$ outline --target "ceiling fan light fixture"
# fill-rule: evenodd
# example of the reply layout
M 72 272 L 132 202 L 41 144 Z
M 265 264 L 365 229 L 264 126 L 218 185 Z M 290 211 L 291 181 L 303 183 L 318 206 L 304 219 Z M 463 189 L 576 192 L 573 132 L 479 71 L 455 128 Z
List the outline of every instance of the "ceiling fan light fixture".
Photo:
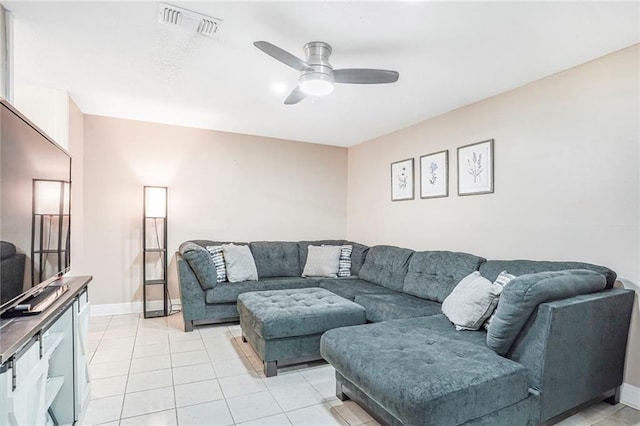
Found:
M 329 75 L 320 73 L 308 74 L 304 75 L 300 78 L 299 87 L 307 96 L 324 96 L 330 94 L 334 89 L 333 80 Z
M 255 41 L 254 46 L 278 61 L 300 72 L 298 84 L 290 93 L 284 101 L 285 105 L 297 104 L 308 96 L 318 97 L 330 94 L 333 90 L 334 83 L 349 84 L 378 84 L 393 83 L 397 81 L 400 74 L 396 71 L 377 69 L 355 68 L 334 69 L 329 61 L 332 50 L 330 45 L 324 42 L 316 41 L 305 44 L 304 49 L 306 60 L 301 59 L 281 48 L 266 41 Z

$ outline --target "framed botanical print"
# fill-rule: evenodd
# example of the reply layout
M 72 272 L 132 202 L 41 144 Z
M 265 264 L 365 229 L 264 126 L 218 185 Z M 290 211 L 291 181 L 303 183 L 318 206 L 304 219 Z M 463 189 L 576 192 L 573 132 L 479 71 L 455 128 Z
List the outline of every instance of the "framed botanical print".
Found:
M 458 195 L 470 195 L 492 193 L 494 192 L 494 168 L 493 151 L 494 139 L 484 141 L 460 147 L 457 149 L 458 175 Z
M 420 197 L 424 199 L 429 198 L 448 197 L 448 150 L 438 152 L 426 155 L 420 156 Z
M 391 200 L 394 201 L 410 200 L 414 199 L 414 159 L 412 158 L 392 163 L 391 166 Z

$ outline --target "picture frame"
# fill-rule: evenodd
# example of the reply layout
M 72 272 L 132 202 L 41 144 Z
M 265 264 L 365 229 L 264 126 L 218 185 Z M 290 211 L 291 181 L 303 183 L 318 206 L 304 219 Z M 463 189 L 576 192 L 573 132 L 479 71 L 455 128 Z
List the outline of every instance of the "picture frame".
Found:
M 391 201 L 397 201 L 414 200 L 414 159 L 412 158 L 391 163 Z
M 493 139 L 483 141 L 459 147 L 457 149 L 458 193 L 459 196 L 470 195 L 486 194 L 494 192 L 494 161 L 493 157 L 494 141 Z
M 421 199 L 448 197 L 449 193 L 449 183 L 448 150 L 441 151 L 424 155 L 420 157 L 420 195 Z

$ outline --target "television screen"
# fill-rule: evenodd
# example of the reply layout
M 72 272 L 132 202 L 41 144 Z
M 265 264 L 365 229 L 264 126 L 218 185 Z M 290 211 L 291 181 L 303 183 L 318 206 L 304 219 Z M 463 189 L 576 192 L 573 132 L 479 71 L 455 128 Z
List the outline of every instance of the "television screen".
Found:
M 0 311 L 35 287 L 61 275 L 68 270 L 70 263 L 70 206 L 71 156 L 6 101 L 1 101 L 0 112 L 0 299 Z

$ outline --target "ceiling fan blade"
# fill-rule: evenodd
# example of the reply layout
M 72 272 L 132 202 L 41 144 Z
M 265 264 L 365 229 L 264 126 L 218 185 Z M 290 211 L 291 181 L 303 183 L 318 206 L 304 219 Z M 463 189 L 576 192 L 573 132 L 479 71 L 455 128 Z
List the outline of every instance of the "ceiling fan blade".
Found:
M 333 72 L 335 83 L 360 84 L 375 84 L 392 83 L 397 81 L 399 77 L 399 73 L 395 71 L 371 69 L 338 69 Z
M 296 104 L 303 100 L 306 96 L 306 94 L 301 90 L 299 86 L 297 86 L 289 95 L 285 100 L 283 104 L 288 105 Z
M 268 42 L 264 41 L 257 41 L 252 44 L 256 47 L 275 59 L 299 71 L 304 71 L 311 70 L 307 63 L 297 57 L 286 51 Z

